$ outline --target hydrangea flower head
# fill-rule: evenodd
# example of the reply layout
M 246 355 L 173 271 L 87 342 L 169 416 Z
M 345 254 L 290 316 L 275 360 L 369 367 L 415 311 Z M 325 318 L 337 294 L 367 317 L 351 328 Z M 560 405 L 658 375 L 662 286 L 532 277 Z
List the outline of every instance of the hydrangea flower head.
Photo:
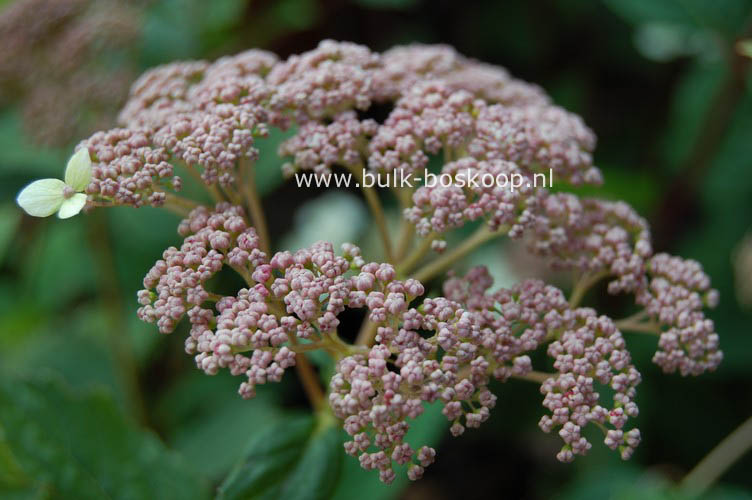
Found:
M 633 423 L 638 414 L 638 387 L 643 378 L 630 353 L 628 331 L 655 334 L 657 350 L 653 359 L 665 372 L 695 375 L 714 370 L 723 359 L 714 325 L 703 311 L 719 300 L 699 263 L 653 252 L 648 222 L 626 203 L 577 196 L 566 189 L 575 185 L 598 186 L 604 179 L 593 161 L 596 137 L 579 117 L 554 105 L 539 87 L 514 79 L 505 70 L 467 59 L 446 46 L 410 45 L 379 54 L 356 44 L 325 41 L 311 51 L 282 60 L 267 52 L 252 50 L 216 61 L 180 62 L 152 69 L 136 82 L 120 117 L 121 127 L 92 134 L 71 159 L 64 178 L 36 181 L 22 191 L 17 201 L 30 215 L 70 217 L 86 206 L 163 206 L 183 215 L 177 230 L 183 241 L 166 249 L 143 279 L 138 316 L 166 335 L 176 331 L 181 320 L 190 324 L 183 346 L 207 376 L 225 370 L 242 378 L 237 390 L 244 399 L 253 398 L 259 385 L 280 381 L 290 368 L 299 371 L 316 412 L 328 412 L 328 422 L 338 421 L 349 436 L 343 450 L 387 484 L 395 480 L 395 466 L 405 466 L 409 478 L 416 481 L 436 458 L 436 451 L 423 443 L 407 443 L 407 430 L 428 404 L 440 405 L 451 435 L 457 436 L 486 422 L 497 403 L 497 382 L 520 378 L 538 385 L 532 395 L 546 410 L 538 425 L 545 432 L 555 432 L 564 443 L 555 457 L 566 463 L 592 449 L 593 436 L 627 460 L 642 438 Z M 368 175 L 418 173 L 435 160 L 449 185 L 424 183 L 399 192 L 403 218 L 400 245 L 392 245 L 377 188 L 361 186 L 383 240 L 385 258 L 369 258 L 353 243 L 338 250 L 324 240 L 303 249 L 272 251 L 254 180 L 256 159 L 271 153 L 287 158 L 278 163 L 286 174 L 331 176 L 337 168 Z M 488 269 L 478 266 L 463 274 L 449 270 L 474 248 L 501 236 L 523 239 L 533 255 L 576 276 L 571 293 L 532 278 L 495 290 Z M 587 290 L 603 279 L 610 294 L 632 294 L 641 311 L 633 317 L 613 319 L 580 304 Z M 178 167 L 189 173 L 213 199 L 211 206 L 181 197 Z M 329 354 L 336 368 L 324 385 L 305 357 L 315 349 Z M 221 271 L 233 270 L 245 281 L 243 287 L 221 295 L 210 288 Z M 275 151 L 262 150 L 259 140 L 273 128 L 294 131 Z M 360 309 L 366 318 L 359 333 L 344 332 L 340 314 Z M 444 235 L 476 222 L 477 232 L 452 249 Z M 497 179 L 515 177 L 525 181 L 518 186 L 468 183 L 474 177 Z M 561 186 L 538 186 L 532 181 L 545 172 Z M 553 360 L 551 373 L 535 371 L 546 367 L 536 352 L 546 353 Z M 382 121 L 369 114 L 374 103 L 389 111 Z M 430 286 L 441 276 L 447 277 L 441 290 Z

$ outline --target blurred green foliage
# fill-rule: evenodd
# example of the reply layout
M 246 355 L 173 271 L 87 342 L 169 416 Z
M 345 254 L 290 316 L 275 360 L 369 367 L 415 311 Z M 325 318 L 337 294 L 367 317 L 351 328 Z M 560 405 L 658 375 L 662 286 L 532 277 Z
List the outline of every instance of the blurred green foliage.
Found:
M 138 53 L 141 68 L 181 58 L 210 58 L 256 46 L 286 55 L 311 48 L 321 38 L 349 39 L 381 50 L 402 42 L 450 43 L 469 56 L 506 66 L 516 75 L 542 84 L 558 103 L 582 115 L 601 138 L 595 158 L 606 176 L 603 190 L 582 192 L 629 201 L 659 229 L 659 248 L 700 260 L 723 297 L 713 316 L 727 357 L 719 372 L 694 380 L 663 376 L 650 362 L 655 340 L 640 337 L 627 339 L 644 376 L 639 395 L 644 443 L 628 465 L 600 446 L 571 466 L 553 460 L 556 439 L 539 433 L 540 397 L 533 386 L 515 382 L 496 387 L 500 403 L 487 425 L 456 440 L 447 438 L 445 421 L 436 408 L 429 408 L 408 436 L 440 445 L 440 459 L 422 481 L 408 486 L 403 474 L 388 488 L 341 451 L 340 432 L 301 416 L 306 405 L 293 374 L 249 403 L 236 396 L 237 380 L 225 376 L 205 377 L 182 351 L 182 330 L 166 338 L 135 318 L 135 296 L 145 272 L 164 249 L 177 243 L 176 217 L 151 209 L 113 209 L 63 222 L 25 218 L 11 201 L 22 185 L 39 176 L 59 176 L 70 150 L 42 150 L 24 137 L 15 105 L 0 110 L 0 483 L 2 498 L 208 498 L 217 491 L 225 498 L 332 498 L 343 499 L 524 497 L 529 498 L 682 498 L 671 485 L 752 412 L 751 311 L 742 309 L 734 295 L 734 280 L 752 280 L 752 276 L 735 276 L 731 260 L 738 241 L 752 229 L 752 96 L 746 67 L 741 90 L 733 86 L 741 62 L 732 54 L 738 38 L 749 38 L 751 3 L 744 0 L 635 0 L 511 2 L 431 2 L 424 0 L 278 1 L 218 0 L 208 8 L 203 0 L 154 0 L 149 4 Z M 301 200 L 283 185 L 275 150 L 283 134 L 261 141 L 261 190 L 282 189 L 267 200 L 274 236 L 298 246 L 313 237 L 302 229 L 333 227 L 325 209 L 352 211 L 351 225 L 342 237 L 358 237 L 365 231 L 356 200 L 347 195 Z M 711 498 L 750 498 L 752 458 L 748 456 L 731 469 Z M 731 113 L 719 123 L 712 121 L 712 109 L 732 89 Z M 684 198 L 666 199 L 690 174 L 694 180 Z M 697 147 L 716 134 L 705 162 L 695 162 Z M 619 314 L 627 308 L 617 297 L 604 306 Z M 512 280 L 510 267 L 498 265 L 498 275 Z M 221 277 L 218 286 L 234 287 L 233 278 Z M 304 221 L 296 225 L 293 215 L 301 205 Z M 495 259 L 491 249 L 481 259 Z

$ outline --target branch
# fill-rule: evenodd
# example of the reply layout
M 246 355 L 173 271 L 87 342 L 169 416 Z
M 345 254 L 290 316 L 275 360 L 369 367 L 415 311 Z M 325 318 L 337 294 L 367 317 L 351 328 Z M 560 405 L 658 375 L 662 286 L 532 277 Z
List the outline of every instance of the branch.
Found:
M 415 230 L 414 225 L 408 221 L 402 215 L 401 220 L 401 229 L 395 253 L 395 258 L 398 262 L 404 259 L 413 242 Z M 403 214 L 405 209 L 409 207 L 411 202 L 411 197 L 412 189 L 403 187 L 401 188 L 395 188 L 394 192 L 398 200 Z
M 711 486 L 740 458 L 752 447 L 752 417 L 750 417 L 723 440 L 688 473 L 680 483 L 680 488 L 688 493 L 699 496 Z
M 320 411 L 324 405 L 325 395 L 319 381 L 317 374 L 304 354 L 300 353 L 296 355 L 296 370 L 305 392 L 315 411 Z

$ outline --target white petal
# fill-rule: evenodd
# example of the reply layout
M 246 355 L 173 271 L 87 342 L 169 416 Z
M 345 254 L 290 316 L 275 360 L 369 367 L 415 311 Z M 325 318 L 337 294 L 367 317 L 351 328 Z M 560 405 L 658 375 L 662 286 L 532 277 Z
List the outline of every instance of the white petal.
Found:
M 78 192 L 83 191 L 90 182 L 92 174 L 92 166 L 91 161 L 87 147 L 83 147 L 72 156 L 68 161 L 65 173 L 65 183 Z
M 87 199 L 87 195 L 82 193 L 77 193 L 70 198 L 64 201 L 59 209 L 58 216 L 61 219 L 66 219 L 76 215 L 82 210 L 86 203 Z
M 19 206 L 25 210 L 30 215 L 40 217 L 45 217 L 51 215 L 59 209 L 64 200 L 63 191 L 65 187 L 65 183 L 58 179 L 42 179 L 33 182 L 24 188 L 19 194 L 16 200 Z

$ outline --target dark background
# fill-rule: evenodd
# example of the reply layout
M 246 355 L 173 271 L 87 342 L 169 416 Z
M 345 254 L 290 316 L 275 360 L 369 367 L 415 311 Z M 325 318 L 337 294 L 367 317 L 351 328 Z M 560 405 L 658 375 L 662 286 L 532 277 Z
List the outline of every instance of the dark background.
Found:
M 354 459 L 346 459 L 340 498 L 670 498 L 670 487 L 752 412 L 751 318 L 752 296 L 752 95 L 747 62 L 734 43 L 750 34 L 752 3 L 741 0 L 630 0 L 586 1 L 542 0 L 533 2 L 382 0 L 324 1 L 307 0 L 253 1 L 156 0 L 123 2 L 135 12 L 132 39 L 118 47 L 94 43 L 98 66 L 85 56 L 85 79 L 95 80 L 123 69 L 126 83 L 148 67 L 177 59 L 214 58 L 256 46 L 285 56 L 311 49 L 323 38 L 355 41 L 378 51 L 413 41 L 450 44 L 467 56 L 506 67 L 515 76 L 541 85 L 558 104 L 581 115 L 600 140 L 594 157 L 606 180 L 598 195 L 628 201 L 651 222 L 656 249 L 700 260 L 721 293 L 721 305 L 712 313 L 726 357 L 718 372 L 695 378 L 663 375 L 650 361 L 656 340 L 639 336 L 627 339 L 643 378 L 638 397 L 643 442 L 629 463 L 596 442 L 590 454 L 567 466 L 554 460 L 559 438 L 539 432 L 540 397 L 534 384 L 513 381 L 493 388 L 500 398 L 489 422 L 455 440 L 442 425 L 426 432 L 438 445 L 439 457 L 421 482 L 380 487 L 374 474 L 359 475 Z M 126 95 L 112 93 L 110 104 L 68 117 L 64 103 L 80 86 L 80 80 L 53 77 L 60 55 L 48 56 L 60 28 L 55 23 L 37 38 L 48 42 L 21 45 L 38 64 L 21 70 L 0 58 L 0 369 L 6 388 L 0 403 L 49 416 L 50 425 L 81 426 L 89 414 L 100 415 L 90 426 L 122 436 L 150 429 L 175 453 L 167 463 L 189 468 L 200 486 L 191 493 L 207 492 L 223 478 L 257 427 L 306 404 L 292 375 L 247 403 L 236 396 L 236 379 L 203 376 L 182 351 L 182 332 L 165 338 L 137 320 L 135 294 L 146 271 L 165 247 L 178 243 L 174 217 L 149 209 L 116 209 L 62 222 L 24 217 L 12 201 L 19 189 L 39 176 L 59 176 L 73 146 L 97 125 L 114 123 L 114 110 Z M 280 188 L 265 201 L 276 241 L 304 242 L 306 223 L 294 218 L 302 198 L 280 182 L 271 142 L 264 189 Z M 0 419 L 0 455 L 9 448 L 11 460 L 0 463 L 0 485 L 19 496 L 56 491 L 56 475 L 23 481 L 15 467 L 24 464 L 24 452 L 7 444 L 3 435 L 15 430 Z M 752 489 L 752 456 L 747 456 L 730 469 L 711 497 L 748 498 Z M 322 211 L 351 206 L 353 196 L 344 200 L 332 198 L 304 212 L 345 239 L 362 235 L 367 223 L 354 216 L 350 228 L 321 216 Z M 44 119 L 33 121 L 40 99 L 34 87 L 47 79 L 55 81 Z M 623 312 L 626 301 L 596 293 L 589 300 L 605 312 Z M 94 457 L 98 437 L 84 432 L 76 444 Z M 113 452 L 95 460 L 115 466 L 133 458 Z M 64 133 L 39 137 L 41 129 L 59 119 Z M 45 17 L 44 1 L 27 10 L 29 21 Z M 0 29 L 0 44 L 15 36 L 7 27 Z M 21 2 L 4 1 L 0 16 Z M 29 434 L 27 446 L 45 447 Z M 63 471 L 63 464 L 51 459 L 47 466 Z

